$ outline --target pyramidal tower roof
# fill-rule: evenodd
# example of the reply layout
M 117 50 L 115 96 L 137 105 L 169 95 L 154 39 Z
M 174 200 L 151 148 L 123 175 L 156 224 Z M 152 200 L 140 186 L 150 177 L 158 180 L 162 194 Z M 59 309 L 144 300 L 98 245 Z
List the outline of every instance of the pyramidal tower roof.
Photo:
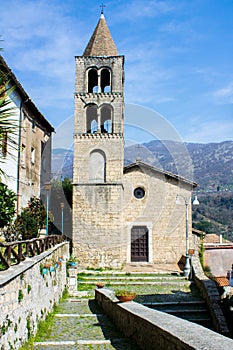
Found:
M 91 37 L 85 50 L 84 51 L 83 56 L 117 56 L 118 52 L 108 27 L 103 13 L 102 12 L 98 23 Z

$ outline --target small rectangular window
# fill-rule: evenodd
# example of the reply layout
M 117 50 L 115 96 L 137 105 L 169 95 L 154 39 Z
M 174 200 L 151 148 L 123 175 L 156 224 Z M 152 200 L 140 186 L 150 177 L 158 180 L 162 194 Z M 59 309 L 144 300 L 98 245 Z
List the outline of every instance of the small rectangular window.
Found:
M 36 130 L 36 123 L 34 119 L 32 119 L 32 131 L 35 132 Z
M 24 165 L 25 165 L 26 159 L 26 147 L 23 143 L 22 145 L 21 152 L 21 164 Z
M 35 150 L 32 146 L 31 151 L 31 163 L 34 164 L 35 164 Z

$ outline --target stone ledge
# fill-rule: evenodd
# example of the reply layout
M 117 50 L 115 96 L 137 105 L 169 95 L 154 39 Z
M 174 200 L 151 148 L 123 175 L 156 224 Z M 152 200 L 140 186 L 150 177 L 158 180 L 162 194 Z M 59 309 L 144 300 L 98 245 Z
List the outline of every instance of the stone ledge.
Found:
M 140 348 L 154 350 L 201 350 L 205 349 L 218 350 L 231 350 L 233 347 L 233 340 L 221 335 L 201 326 L 165 313 L 156 310 L 152 310 L 140 304 L 133 302 L 120 303 L 115 297 L 113 291 L 104 288 L 95 292 L 95 297 L 99 304 L 107 315 L 111 318 L 118 328 L 128 337 L 134 340 Z
M 86 133 L 74 134 L 75 139 L 76 138 L 83 139 L 121 139 L 123 138 L 123 134 L 121 133 L 99 133 L 95 132 L 97 133 Z
M 193 257 L 192 262 L 192 266 L 194 274 L 194 278 L 195 282 L 207 304 L 213 321 L 215 327 L 218 332 L 227 336 L 229 336 L 229 330 L 224 316 L 220 306 L 220 296 L 218 292 L 217 287 L 214 281 L 207 278 L 203 271 L 199 260 L 197 257 Z
M 0 271 L 0 287 L 3 287 L 4 285 L 23 273 L 44 259 L 52 254 L 58 249 L 64 245 L 69 244 L 68 242 L 63 242 L 44 252 L 37 256 L 29 258 L 27 258 L 22 262 L 20 264 L 14 265 L 7 269 L 8 270 Z

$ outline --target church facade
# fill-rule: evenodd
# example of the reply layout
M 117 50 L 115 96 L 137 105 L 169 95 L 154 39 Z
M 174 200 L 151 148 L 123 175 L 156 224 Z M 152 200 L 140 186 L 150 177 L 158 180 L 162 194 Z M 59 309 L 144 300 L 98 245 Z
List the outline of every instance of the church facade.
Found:
M 191 194 L 195 183 L 179 176 L 154 167 L 139 160 L 134 163 L 124 167 L 124 56 L 119 55 L 102 13 L 99 21 L 82 56 L 76 56 L 75 110 L 74 127 L 74 159 L 73 182 L 73 231 L 72 236 L 74 252 L 79 259 L 82 266 L 95 268 L 100 267 L 121 268 L 128 264 L 140 267 L 150 266 L 154 264 L 177 264 L 185 250 L 186 245 L 185 234 L 185 207 L 176 205 L 176 194 L 189 199 L 189 231 L 191 235 Z

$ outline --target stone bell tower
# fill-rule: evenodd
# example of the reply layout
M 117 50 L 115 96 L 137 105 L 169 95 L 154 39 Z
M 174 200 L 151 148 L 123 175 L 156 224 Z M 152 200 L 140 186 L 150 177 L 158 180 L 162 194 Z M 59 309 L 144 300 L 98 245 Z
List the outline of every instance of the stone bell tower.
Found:
M 102 12 L 99 21 L 82 56 L 76 56 L 75 110 L 74 125 L 74 159 L 73 182 L 73 241 L 74 251 L 83 266 L 98 267 L 119 267 L 122 263 L 121 249 L 122 231 L 123 172 L 124 148 L 124 56 L 119 55 Z

